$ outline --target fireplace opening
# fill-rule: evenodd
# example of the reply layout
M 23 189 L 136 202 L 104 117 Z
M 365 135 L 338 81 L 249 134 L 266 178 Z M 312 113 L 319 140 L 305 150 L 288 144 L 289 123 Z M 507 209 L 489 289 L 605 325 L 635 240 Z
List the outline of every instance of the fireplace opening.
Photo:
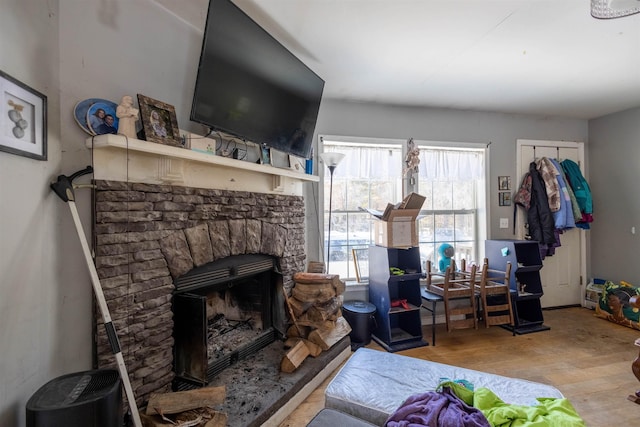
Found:
M 199 267 L 176 279 L 174 283 L 176 287 L 173 299 L 174 325 L 174 359 L 177 389 L 206 385 L 223 370 L 274 342 L 278 334 L 274 326 L 274 304 L 277 285 L 282 279 L 276 269 L 275 259 L 271 256 L 251 254 L 228 257 Z

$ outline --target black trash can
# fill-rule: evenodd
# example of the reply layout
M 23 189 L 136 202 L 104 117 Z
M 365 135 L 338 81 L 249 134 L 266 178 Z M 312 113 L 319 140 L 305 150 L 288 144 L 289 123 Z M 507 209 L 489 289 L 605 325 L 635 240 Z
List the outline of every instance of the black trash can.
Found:
M 363 301 L 345 301 L 343 304 L 343 316 L 350 326 L 352 330 L 350 334 L 352 352 L 361 347 L 365 346 L 370 343 L 372 331 L 376 328 L 375 314 L 376 308 L 373 304 Z

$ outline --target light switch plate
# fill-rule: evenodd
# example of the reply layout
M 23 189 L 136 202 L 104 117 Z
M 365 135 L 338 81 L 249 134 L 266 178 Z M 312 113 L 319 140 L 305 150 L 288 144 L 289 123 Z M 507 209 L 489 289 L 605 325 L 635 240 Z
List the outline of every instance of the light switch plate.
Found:
M 502 229 L 508 228 L 509 226 L 509 219 L 507 218 L 500 218 L 500 220 L 499 227 Z

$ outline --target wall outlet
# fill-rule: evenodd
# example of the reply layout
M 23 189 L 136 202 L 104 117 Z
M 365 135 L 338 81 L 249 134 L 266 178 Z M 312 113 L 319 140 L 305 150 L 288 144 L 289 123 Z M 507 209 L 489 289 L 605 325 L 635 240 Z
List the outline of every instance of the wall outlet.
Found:
M 509 227 L 509 219 L 507 218 L 500 218 L 499 226 L 501 229 L 505 229 Z

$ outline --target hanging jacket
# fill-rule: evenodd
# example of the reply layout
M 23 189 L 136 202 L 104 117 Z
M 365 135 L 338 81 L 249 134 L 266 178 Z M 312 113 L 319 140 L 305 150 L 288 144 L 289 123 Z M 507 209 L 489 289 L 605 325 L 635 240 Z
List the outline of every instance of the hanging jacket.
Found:
M 585 214 L 591 215 L 593 212 L 592 198 L 589 186 L 582 174 L 578 165 L 571 160 L 567 159 L 561 162 L 562 168 L 564 169 L 579 205 L 582 213 Z
M 558 211 L 553 213 L 556 228 L 560 230 L 575 228 L 575 221 L 571 201 L 565 180 L 561 171 L 563 170 L 557 160 L 553 159 L 549 159 L 558 172 L 556 176 L 559 188 L 560 188 L 560 208 Z
M 543 179 L 537 169 L 535 162 L 531 162 L 529 170 L 532 179 L 531 188 L 531 196 L 530 207 L 527 212 L 527 217 L 529 230 L 529 234 L 533 240 L 545 245 L 551 245 L 556 243 L 556 239 L 554 233 L 555 225 L 553 216 L 548 204 L 548 200 Z
M 565 171 L 561 165 L 560 169 L 561 173 L 566 184 L 566 187 L 571 201 L 571 205 L 574 219 L 576 223 L 581 220 L 582 214 L 578 203 Z
M 537 168 L 542 178 L 545 188 L 549 207 L 552 212 L 557 212 L 561 207 L 561 196 L 557 178 L 559 172 L 547 157 L 542 157 L 537 163 Z

